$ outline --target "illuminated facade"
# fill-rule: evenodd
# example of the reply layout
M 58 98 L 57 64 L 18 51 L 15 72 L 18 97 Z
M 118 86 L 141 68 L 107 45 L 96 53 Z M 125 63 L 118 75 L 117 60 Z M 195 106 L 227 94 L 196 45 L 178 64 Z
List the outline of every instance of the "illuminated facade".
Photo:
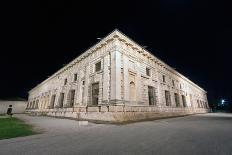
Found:
M 160 60 L 119 31 L 115 30 L 74 60 L 37 86 L 30 91 L 29 94 L 27 109 L 28 112 L 45 112 L 50 115 L 69 117 L 75 117 L 79 114 L 85 113 L 85 115 L 96 113 L 103 114 L 103 112 L 152 112 L 199 113 L 208 112 L 209 108 L 207 98 L 206 91 L 201 88 L 197 85 Z

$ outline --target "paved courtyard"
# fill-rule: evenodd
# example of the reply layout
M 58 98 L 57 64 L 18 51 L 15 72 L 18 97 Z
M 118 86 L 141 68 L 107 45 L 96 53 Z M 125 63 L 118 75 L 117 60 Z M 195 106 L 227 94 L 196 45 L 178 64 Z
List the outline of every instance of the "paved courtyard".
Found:
M 94 124 L 90 123 L 87 125 L 78 125 L 78 121 L 63 119 L 59 119 L 48 117 L 32 117 L 25 115 L 16 115 L 20 118 L 37 127 L 35 129 L 44 133 L 31 136 L 4 140 L 0 140 L 0 155 L 9 155 L 27 155 L 32 154 L 34 155 L 53 154 L 57 155 L 62 154 L 74 154 L 78 155 L 85 154 L 137 154 L 157 154 L 186 155 L 193 154 L 232 155 L 232 114 L 215 113 L 213 114 L 203 114 L 191 116 L 167 119 L 152 121 L 135 123 L 124 125 Z

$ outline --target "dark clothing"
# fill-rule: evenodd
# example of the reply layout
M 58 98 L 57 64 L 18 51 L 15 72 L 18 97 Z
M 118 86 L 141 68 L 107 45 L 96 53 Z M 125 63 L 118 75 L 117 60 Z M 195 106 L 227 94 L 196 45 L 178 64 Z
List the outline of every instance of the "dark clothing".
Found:
M 7 110 L 7 114 L 10 115 L 12 115 L 12 108 L 10 106 Z

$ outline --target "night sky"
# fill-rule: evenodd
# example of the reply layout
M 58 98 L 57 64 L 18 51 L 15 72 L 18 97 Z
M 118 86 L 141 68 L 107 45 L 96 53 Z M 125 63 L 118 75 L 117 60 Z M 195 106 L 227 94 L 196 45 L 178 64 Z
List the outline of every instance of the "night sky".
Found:
M 232 11 L 230 4 L 222 1 L 214 2 L 210 1 L 182 0 L 139 1 L 135 0 L 127 1 L 89 1 L 85 0 L 83 4 L 78 1 L 69 2 L 65 1 L 43 2 L 39 1 L 27 2 L 11 1 L 7 4 L 2 5 L 3 11 L 1 14 L 1 41 L 0 64 L 1 68 L 0 85 L 0 99 L 15 98 L 20 97 L 27 98 L 27 92 L 63 66 L 68 63 L 98 41 L 96 38 L 103 37 L 112 31 L 117 28 L 131 38 L 141 45 L 146 46 L 149 51 L 203 88 L 208 92 L 209 101 L 212 102 L 217 99 L 224 98 L 231 101 L 232 95 L 232 68 Z

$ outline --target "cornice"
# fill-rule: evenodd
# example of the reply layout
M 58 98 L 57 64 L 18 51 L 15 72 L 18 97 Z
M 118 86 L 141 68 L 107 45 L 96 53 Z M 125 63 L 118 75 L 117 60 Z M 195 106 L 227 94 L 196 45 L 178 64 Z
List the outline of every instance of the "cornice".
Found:
M 141 54 L 145 57 L 154 62 L 160 67 L 174 74 L 179 77 L 188 82 L 192 85 L 200 89 L 206 93 L 206 91 L 190 80 L 178 72 L 174 69 L 158 58 L 152 54 L 130 38 L 117 29 L 116 29 L 110 33 L 109 34 L 94 45 L 89 48 L 79 56 L 56 72 L 51 76 L 35 87 L 31 90 L 28 92 L 30 93 L 37 88 L 41 86 L 50 80 L 56 77 L 65 71 L 71 68 L 76 64 L 88 57 L 91 54 L 95 52 L 115 40 L 125 44 L 127 46 L 131 48 L 132 48 L 132 50 L 137 52 Z

